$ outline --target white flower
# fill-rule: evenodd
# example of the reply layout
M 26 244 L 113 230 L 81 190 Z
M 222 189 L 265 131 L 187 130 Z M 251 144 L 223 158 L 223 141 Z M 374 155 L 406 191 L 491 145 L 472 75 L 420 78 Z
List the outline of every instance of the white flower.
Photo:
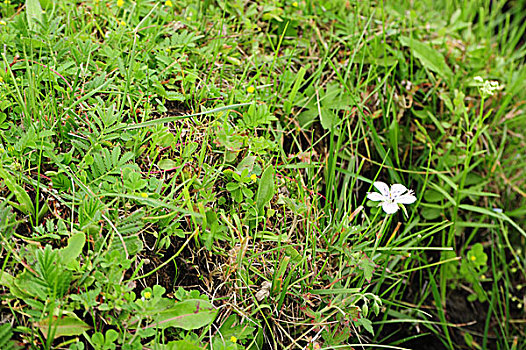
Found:
M 399 208 L 399 204 L 411 204 L 415 202 L 417 198 L 413 195 L 413 191 L 407 189 L 404 185 L 398 184 L 392 184 L 390 190 L 388 185 L 383 182 L 378 181 L 373 184 L 380 192 L 367 192 L 367 199 L 374 201 L 381 201 L 380 205 L 381 205 L 383 210 L 388 214 L 393 214 L 397 212 Z
M 505 85 L 501 85 L 498 81 L 494 81 L 484 80 L 481 76 L 477 76 L 473 78 L 475 82 L 475 84 L 478 88 L 481 95 L 485 98 L 494 95 L 495 92 L 503 89 Z

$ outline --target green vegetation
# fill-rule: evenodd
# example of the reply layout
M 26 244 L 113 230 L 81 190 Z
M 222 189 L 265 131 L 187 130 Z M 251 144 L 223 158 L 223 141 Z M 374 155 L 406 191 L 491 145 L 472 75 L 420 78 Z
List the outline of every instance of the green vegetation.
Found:
M 526 8 L 514 0 L 433 1 L 271 0 L 85 1 L 5 0 L 0 5 L 0 349 L 363 349 L 525 349 L 526 287 L 526 112 Z M 391 186 L 392 199 L 381 197 L 379 183 L 401 184 L 414 191 L 415 199 Z

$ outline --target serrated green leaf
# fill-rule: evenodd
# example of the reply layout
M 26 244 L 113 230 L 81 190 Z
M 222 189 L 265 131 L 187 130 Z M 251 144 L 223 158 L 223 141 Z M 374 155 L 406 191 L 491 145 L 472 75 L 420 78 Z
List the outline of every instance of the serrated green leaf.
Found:
M 361 318 L 354 322 L 361 325 L 371 334 L 374 335 L 374 331 L 372 326 L 372 322 L 369 320 L 365 318 Z
M 359 261 L 359 267 L 363 269 L 365 279 L 369 282 L 371 282 L 373 274 L 375 270 L 375 265 L 373 261 L 367 258 L 365 258 Z
M 11 339 L 13 335 L 12 327 L 10 323 L 6 323 L 1 325 L 0 326 L 0 349 L 7 350 L 15 349 L 15 347 L 14 343 Z

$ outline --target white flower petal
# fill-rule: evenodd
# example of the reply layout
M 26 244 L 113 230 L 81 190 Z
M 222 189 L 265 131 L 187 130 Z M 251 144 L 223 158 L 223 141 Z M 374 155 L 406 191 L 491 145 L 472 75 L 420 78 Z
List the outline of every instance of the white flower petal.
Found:
M 369 192 L 367 193 L 367 197 L 369 200 L 376 201 L 383 201 L 387 200 L 383 195 L 377 192 Z
M 385 213 L 386 212 L 388 214 L 393 214 L 397 212 L 399 208 L 397 204 L 392 202 L 383 202 L 381 205 Z
M 395 198 L 401 195 L 407 191 L 409 190 L 403 185 L 401 184 L 393 184 L 391 187 L 391 192 L 392 198 Z
M 404 195 L 397 197 L 399 198 L 395 198 L 395 202 L 397 203 L 404 204 L 410 204 L 414 203 L 417 199 L 415 196 L 409 193 Z
M 389 196 L 389 187 L 386 183 L 379 181 L 373 183 L 374 187 L 376 187 L 384 197 L 388 198 Z

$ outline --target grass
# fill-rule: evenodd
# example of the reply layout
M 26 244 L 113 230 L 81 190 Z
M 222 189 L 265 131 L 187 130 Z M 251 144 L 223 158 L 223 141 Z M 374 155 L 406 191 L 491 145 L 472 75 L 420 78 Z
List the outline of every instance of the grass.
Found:
M 326 349 L 375 348 L 398 349 L 525 349 L 526 222 L 525 145 L 525 8 L 517 1 L 272 1 L 111 1 L 59 2 L 27 0 L 2 2 L 0 80 L 0 349 Z M 375 181 L 402 184 L 415 191 L 416 201 L 390 216 L 367 197 Z M 501 88 L 487 91 L 484 82 L 497 81 Z

